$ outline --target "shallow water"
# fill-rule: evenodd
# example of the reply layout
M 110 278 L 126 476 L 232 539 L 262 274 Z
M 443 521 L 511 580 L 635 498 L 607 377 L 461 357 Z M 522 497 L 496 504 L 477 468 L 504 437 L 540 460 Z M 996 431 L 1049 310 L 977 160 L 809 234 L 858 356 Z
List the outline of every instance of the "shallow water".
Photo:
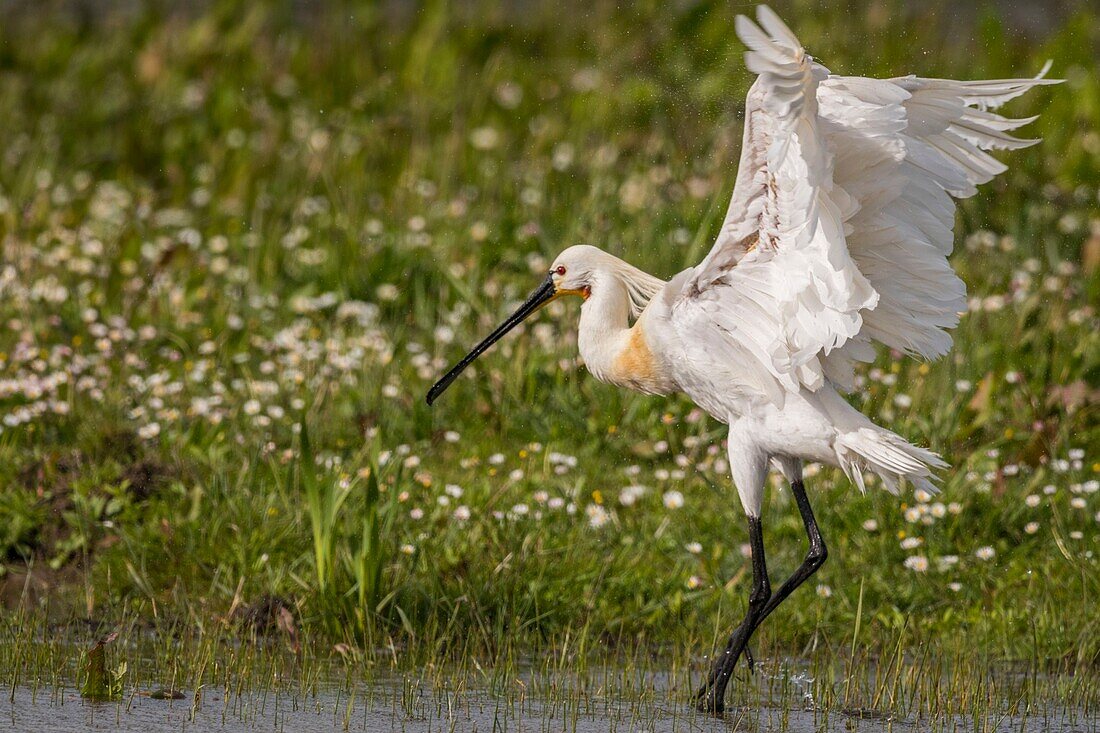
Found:
M 1100 718 L 1069 710 L 1029 716 L 955 717 L 936 721 L 899 719 L 875 712 L 823 712 L 804 700 L 795 705 L 763 705 L 730 711 L 723 720 L 697 713 L 672 691 L 633 700 L 572 692 L 554 699 L 524 695 L 494 695 L 485 690 L 425 690 L 407 677 L 342 689 L 332 686 L 309 696 L 266 690 L 227 695 L 225 690 L 184 691 L 182 700 L 158 700 L 145 691 L 129 690 L 121 701 L 93 702 L 82 700 L 76 687 L 48 689 L 18 686 L 9 690 L 0 707 L 0 730 L 70 733 L 86 730 L 143 733 L 216 730 L 231 733 L 258 731 L 405 731 L 412 733 L 443 731 L 564 731 L 579 733 L 617 731 L 791 731 L 795 733 L 826 731 L 872 731 L 888 729 L 903 731 L 1046 731 L 1072 733 L 1100 730 Z
M 237 697 L 208 692 L 197 706 L 191 692 L 183 700 L 158 700 L 139 694 L 110 703 L 84 701 L 74 689 L 34 696 L 29 688 L 19 687 L 5 707 L 0 729 L 68 733 L 79 730 L 95 730 L 142 733 L 161 731 L 371 731 L 504 731 L 695 731 L 728 730 L 730 724 L 670 705 L 572 702 L 558 706 L 535 700 L 507 700 L 476 692 L 427 696 L 419 692 L 408 708 L 402 690 L 380 688 L 359 691 L 356 695 L 329 690 L 307 699 L 294 700 L 271 693 L 258 693 Z M 797 722 L 791 730 L 813 730 L 812 714 L 803 722 Z M 805 714 L 795 713 L 796 721 Z

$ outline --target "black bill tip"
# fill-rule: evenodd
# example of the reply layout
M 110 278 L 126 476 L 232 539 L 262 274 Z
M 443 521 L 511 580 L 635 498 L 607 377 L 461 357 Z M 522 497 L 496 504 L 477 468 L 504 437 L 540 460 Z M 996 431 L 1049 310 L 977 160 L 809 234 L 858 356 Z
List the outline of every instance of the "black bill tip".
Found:
M 442 379 L 432 386 L 428 392 L 426 398 L 426 402 L 430 407 L 434 402 L 458 376 L 456 373 L 454 376 L 449 379 Z
M 430 407 L 438 398 L 474 360 L 512 329 L 545 304 L 556 297 L 557 292 L 551 273 L 543 282 L 514 313 L 473 349 L 449 371 L 431 387 L 426 396 L 426 402 Z

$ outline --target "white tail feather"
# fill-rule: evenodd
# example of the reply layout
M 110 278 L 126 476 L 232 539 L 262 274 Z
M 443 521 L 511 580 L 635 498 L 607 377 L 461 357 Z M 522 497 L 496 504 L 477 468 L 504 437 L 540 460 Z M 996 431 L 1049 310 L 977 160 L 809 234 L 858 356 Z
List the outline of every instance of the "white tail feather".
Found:
M 949 466 L 939 456 L 928 450 L 912 445 L 896 434 L 878 427 L 862 427 L 853 431 L 840 433 L 834 443 L 839 465 L 848 477 L 860 488 L 861 492 L 865 492 L 864 471 L 878 475 L 891 493 L 897 494 L 901 479 L 908 480 L 915 488 L 934 493 L 938 492 L 934 470 Z

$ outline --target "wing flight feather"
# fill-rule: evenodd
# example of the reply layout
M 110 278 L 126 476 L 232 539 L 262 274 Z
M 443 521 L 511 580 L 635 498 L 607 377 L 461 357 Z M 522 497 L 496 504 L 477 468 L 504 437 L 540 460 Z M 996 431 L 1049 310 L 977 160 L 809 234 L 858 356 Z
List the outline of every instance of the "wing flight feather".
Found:
M 833 75 L 808 55 L 787 26 L 765 5 L 758 8 L 759 25 L 740 15 L 735 30 L 747 48 L 746 66 L 759 76 L 748 92 L 741 158 L 729 209 L 713 248 L 684 280 L 670 315 L 688 343 L 693 337 L 713 344 L 715 331 L 731 343 L 739 358 L 752 357 L 760 395 L 777 402 L 787 390 L 817 389 L 827 380 L 849 389 L 854 362 L 874 359 L 874 341 L 918 357 L 935 358 L 949 350 L 951 329 L 965 306 L 965 287 L 946 261 L 953 245 L 954 200 L 969 196 L 1007 167 L 985 151 L 1022 148 L 1037 142 L 1008 134 L 1036 118 L 1009 119 L 990 111 L 1040 84 L 1058 83 L 1044 78 L 1049 62 L 1037 78 L 969 81 L 907 77 L 885 80 Z

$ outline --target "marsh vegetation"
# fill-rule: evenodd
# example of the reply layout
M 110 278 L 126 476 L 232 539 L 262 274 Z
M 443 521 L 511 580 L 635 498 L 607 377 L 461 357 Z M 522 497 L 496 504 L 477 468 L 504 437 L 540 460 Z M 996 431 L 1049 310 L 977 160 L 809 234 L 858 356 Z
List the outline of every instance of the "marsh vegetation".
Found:
M 732 187 L 747 74 L 731 30 L 736 7 L 715 2 L 623 10 L 605 3 L 564 15 L 549 4 L 509 10 L 471 5 L 300 8 L 214 2 L 181 14 L 153 5 L 90 18 L 60 6 L 38 13 L 7 11 L 0 26 L 0 456 L 0 668 L 16 710 L 28 695 L 64 700 L 84 683 L 88 648 L 112 631 L 105 667 L 122 685 L 113 711 L 158 688 L 187 692 L 174 706 L 235 706 L 248 689 L 308 708 L 323 695 L 326 721 L 362 727 L 377 703 L 416 730 L 423 715 L 444 725 L 457 708 L 537 710 L 549 727 L 611 713 L 694 730 L 685 701 L 710 652 L 742 613 L 749 575 L 743 526 L 725 467 L 722 430 L 685 400 L 632 396 L 588 378 L 576 356 L 573 312 L 563 301 L 494 348 L 430 411 L 422 395 L 443 370 L 517 303 L 564 245 L 593 242 L 665 278 L 698 260 L 710 245 Z M 776 612 L 754 642 L 762 672 L 736 684 L 732 701 L 753 714 L 854 720 L 850 711 L 992 731 L 1046 715 L 1059 726 L 1096 719 L 1100 580 L 1100 94 L 1097 14 L 1082 8 L 1044 36 L 1027 36 L 989 10 L 958 28 L 946 2 L 905 14 L 888 1 L 825 9 L 799 2 L 778 7 L 813 53 L 838 72 L 971 78 L 1032 75 L 1049 57 L 1066 85 L 1038 91 L 1006 109 L 1011 116 L 1043 115 L 1024 132 L 1044 143 L 1012 155 L 1010 171 L 961 207 L 954 260 L 971 293 L 951 357 L 926 365 L 883 352 L 850 399 L 896 432 L 942 453 L 951 464 L 938 495 L 859 493 L 836 471 L 810 466 L 807 483 L 832 554 L 812 586 Z M 767 496 L 769 561 L 779 575 L 802 559 L 802 528 L 787 489 L 776 482 Z

